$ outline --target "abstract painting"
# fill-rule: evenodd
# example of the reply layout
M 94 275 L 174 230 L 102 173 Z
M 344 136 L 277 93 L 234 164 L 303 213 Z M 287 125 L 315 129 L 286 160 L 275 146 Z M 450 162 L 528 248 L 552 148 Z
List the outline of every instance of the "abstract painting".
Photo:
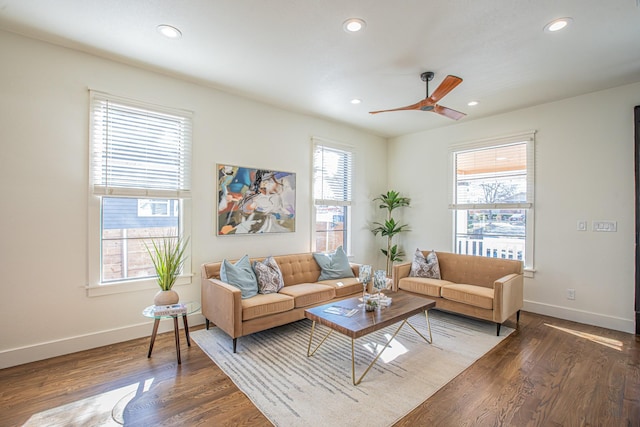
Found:
M 217 164 L 217 185 L 218 195 L 217 218 L 217 232 L 218 236 L 291 232 L 295 232 L 295 204 L 296 186 L 295 173 L 247 167 Z

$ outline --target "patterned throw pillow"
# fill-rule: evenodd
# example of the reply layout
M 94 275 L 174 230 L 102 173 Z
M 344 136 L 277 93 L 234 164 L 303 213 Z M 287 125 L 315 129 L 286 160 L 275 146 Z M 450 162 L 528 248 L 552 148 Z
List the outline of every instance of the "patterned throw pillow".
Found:
M 273 257 L 269 256 L 263 262 L 255 261 L 253 264 L 253 269 L 256 275 L 258 283 L 258 292 L 263 294 L 276 293 L 285 286 L 282 274 L 277 263 Z
M 415 253 L 410 272 L 410 277 L 421 277 L 426 278 L 441 279 L 440 269 L 437 256 L 435 251 L 431 251 L 425 258 L 422 252 L 418 248 Z
M 348 258 L 341 245 L 332 253 L 313 253 L 314 258 L 322 270 L 318 281 L 355 277 L 350 265 Z

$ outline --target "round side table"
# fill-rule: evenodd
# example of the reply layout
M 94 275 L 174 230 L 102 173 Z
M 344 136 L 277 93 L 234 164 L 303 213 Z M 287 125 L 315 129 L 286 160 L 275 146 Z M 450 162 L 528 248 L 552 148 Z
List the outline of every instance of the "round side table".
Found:
M 178 317 L 182 316 L 186 340 L 189 347 L 191 346 L 188 327 L 187 316 L 198 311 L 201 307 L 198 302 L 187 302 L 182 304 L 186 307 L 186 312 L 174 314 L 160 315 L 156 315 L 156 306 L 152 305 L 147 307 L 142 311 L 142 315 L 148 318 L 153 318 L 154 322 L 148 354 L 148 358 L 150 359 L 160 320 L 164 318 L 173 318 L 177 358 L 178 364 L 181 364 Z

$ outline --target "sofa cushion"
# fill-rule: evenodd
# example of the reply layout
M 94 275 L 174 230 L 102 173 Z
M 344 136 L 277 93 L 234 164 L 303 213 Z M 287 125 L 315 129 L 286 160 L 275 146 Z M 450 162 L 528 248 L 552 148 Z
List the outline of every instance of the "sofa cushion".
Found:
M 242 299 L 253 297 L 258 293 L 257 279 L 249 261 L 248 255 L 245 255 L 234 264 L 227 260 L 223 260 L 220 270 L 220 276 L 221 280 L 238 288 L 241 289 Z
M 437 279 L 441 279 L 441 277 L 438 259 L 435 251 L 432 251 L 425 257 L 423 253 L 420 249 L 416 249 L 416 250 L 409 275 L 411 277 L 420 277 Z
M 278 265 L 274 258 L 270 256 L 263 261 L 254 261 L 253 265 L 253 269 L 256 275 L 258 284 L 258 292 L 263 294 L 274 293 L 279 291 L 284 285 L 283 277 Z
M 268 294 L 258 294 L 254 297 L 242 300 L 242 320 L 244 321 L 253 319 L 291 310 L 294 308 L 294 299 L 289 296 L 277 293 L 272 293 Z
M 354 277 L 354 274 L 352 270 L 346 254 L 341 245 L 332 253 L 313 253 L 314 258 L 322 270 L 318 281 Z
M 334 288 L 335 292 L 335 297 L 342 297 L 354 294 L 363 292 L 363 284 L 357 279 L 359 278 L 345 278 L 341 279 L 325 280 L 317 283 L 330 286 Z
M 432 297 L 441 297 L 441 289 L 443 286 L 452 284 L 453 283 L 443 280 L 418 277 L 406 277 L 399 280 L 398 289 Z
M 304 307 L 324 302 L 329 301 L 335 297 L 335 291 L 332 286 L 315 283 L 303 283 L 301 284 L 286 286 L 278 292 L 281 294 L 287 295 L 294 298 L 295 302 L 294 304 L 295 308 Z
M 441 292 L 442 297 L 446 299 L 463 303 L 477 307 L 487 309 L 493 309 L 494 290 L 486 287 L 466 284 L 450 284 L 442 287 Z

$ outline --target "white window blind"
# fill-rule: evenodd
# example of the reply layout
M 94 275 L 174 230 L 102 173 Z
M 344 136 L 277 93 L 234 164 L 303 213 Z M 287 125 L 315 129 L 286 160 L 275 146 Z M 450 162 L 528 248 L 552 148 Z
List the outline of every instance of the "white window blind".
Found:
M 314 156 L 313 160 L 314 172 L 314 204 L 319 205 L 350 206 L 352 199 L 352 184 L 353 156 L 352 152 L 314 142 Z
M 119 98 L 91 90 L 91 178 L 93 194 L 112 196 L 186 198 L 190 197 L 191 175 L 191 114 L 184 111 L 174 110 L 153 106 L 145 106 L 130 100 Z

